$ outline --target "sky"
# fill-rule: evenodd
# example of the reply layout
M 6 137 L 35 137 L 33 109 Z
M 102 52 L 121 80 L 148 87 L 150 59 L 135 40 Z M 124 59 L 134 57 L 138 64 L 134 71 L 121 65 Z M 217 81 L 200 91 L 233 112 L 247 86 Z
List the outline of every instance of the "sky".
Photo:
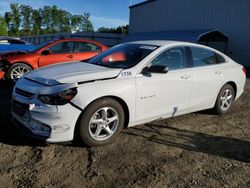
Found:
M 56 5 L 60 8 L 68 11 L 73 14 L 82 14 L 88 11 L 91 15 L 91 20 L 94 26 L 95 31 L 96 30 L 101 27 L 116 27 L 121 25 L 125 25 L 129 23 L 129 8 L 130 4 L 135 4 L 145 1 L 143 0 L 0 0 L 0 15 L 4 15 L 5 12 L 10 10 L 10 3 L 15 3 L 29 5 L 33 8 L 37 9 L 46 5 L 52 6 Z

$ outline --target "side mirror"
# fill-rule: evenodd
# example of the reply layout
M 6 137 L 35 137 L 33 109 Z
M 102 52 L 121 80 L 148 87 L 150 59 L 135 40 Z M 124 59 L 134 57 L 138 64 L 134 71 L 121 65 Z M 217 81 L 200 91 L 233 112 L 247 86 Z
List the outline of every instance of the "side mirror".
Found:
M 142 72 L 144 74 L 152 73 L 156 73 L 165 74 L 169 71 L 167 66 L 161 65 L 153 65 L 149 67 L 145 67 Z
M 45 49 L 47 50 L 42 51 L 41 54 L 42 55 L 47 55 L 52 54 L 51 50 Z

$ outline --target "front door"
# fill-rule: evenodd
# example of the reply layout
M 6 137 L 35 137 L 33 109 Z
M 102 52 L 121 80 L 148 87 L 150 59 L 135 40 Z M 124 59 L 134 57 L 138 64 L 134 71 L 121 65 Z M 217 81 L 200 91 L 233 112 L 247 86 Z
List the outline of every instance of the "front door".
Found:
M 136 79 L 137 90 L 136 107 L 136 111 L 137 121 L 155 118 L 162 116 L 174 116 L 182 113 L 190 107 L 190 98 L 192 82 L 192 74 L 191 70 L 188 66 L 187 60 L 186 49 L 185 47 L 175 47 L 167 50 L 163 52 L 155 58 L 151 62 L 149 66 L 156 65 L 163 65 L 168 66 L 169 70 L 167 74 L 152 73 L 148 75 L 139 74 Z
M 39 67 L 40 67 L 56 63 L 58 63 L 72 61 L 76 60 L 76 58 L 72 52 L 74 51 L 74 48 L 75 42 L 60 42 L 62 43 L 58 43 L 52 46 L 47 49 L 50 53 L 45 55 L 42 55 L 41 53 L 39 60 Z

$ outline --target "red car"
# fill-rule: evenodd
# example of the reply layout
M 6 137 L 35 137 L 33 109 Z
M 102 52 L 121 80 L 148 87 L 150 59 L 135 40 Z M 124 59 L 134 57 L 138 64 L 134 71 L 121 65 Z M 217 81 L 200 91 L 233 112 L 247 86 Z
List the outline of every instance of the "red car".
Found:
M 68 39 L 60 39 L 48 42 L 48 43 L 38 46 L 35 50 L 31 51 L 20 51 L 7 53 L 1 55 L 0 59 L 0 79 L 5 77 L 10 80 L 16 80 L 22 76 L 26 73 L 32 70 L 43 66 L 50 65 L 55 63 L 66 62 L 72 61 L 85 60 L 89 59 L 103 51 L 107 50 L 108 47 L 97 42 L 81 39 L 72 38 Z

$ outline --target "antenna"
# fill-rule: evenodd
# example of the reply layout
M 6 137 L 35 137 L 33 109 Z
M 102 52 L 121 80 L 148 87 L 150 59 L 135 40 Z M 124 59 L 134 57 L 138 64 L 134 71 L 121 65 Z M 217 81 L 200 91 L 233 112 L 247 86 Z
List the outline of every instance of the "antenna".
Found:
M 130 7 L 132 4 L 132 0 L 130 0 Z

